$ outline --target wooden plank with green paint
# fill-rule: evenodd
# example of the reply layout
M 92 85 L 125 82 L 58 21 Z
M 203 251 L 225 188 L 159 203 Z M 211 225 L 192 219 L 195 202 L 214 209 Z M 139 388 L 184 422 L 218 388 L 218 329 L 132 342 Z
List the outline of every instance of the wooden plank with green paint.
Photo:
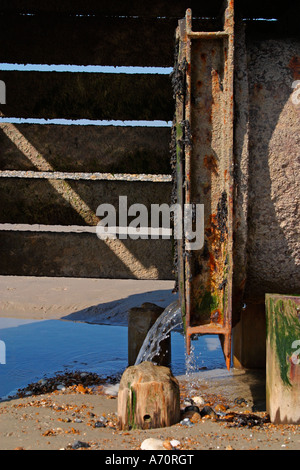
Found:
M 266 294 L 266 313 L 267 329 L 266 348 L 267 352 L 266 375 L 266 391 L 267 409 L 272 422 L 279 423 L 300 424 L 300 296 L 296 296 L 273 294 Z

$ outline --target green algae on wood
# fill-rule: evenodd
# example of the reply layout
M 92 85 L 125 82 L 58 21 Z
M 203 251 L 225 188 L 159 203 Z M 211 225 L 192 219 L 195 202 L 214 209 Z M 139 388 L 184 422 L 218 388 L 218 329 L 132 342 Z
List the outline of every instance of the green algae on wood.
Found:
M 300 340 L 300 307 L 299 296 L 285 296 L 266 294 L 266 310 L 267 332 L 267 340 L 276 353 L 277 358 L 280 371 L 280 376 L 284 384 L 289 387 L 293 387 L 290 379 L 291 359 L 294 352 L 293 345 L 296 341 Z
M 200 315 L 206 317 L 206 316 L 209 318 L 211 314 L 214 310 L 218 309 L 219 305 L 218 297 L 214 295 L 210 292 L 206 291 L 203 296 L 199 307 L 199 311 Z
M 128 428 L 131 429 L 135 429 L 136 427 L 135 419 L 136 403 L 136 393 L 134 389 L 131 385 L 131 383 L 128 383 L 128 388 L 130 391 L 130 393 L 128 397 L 127 406 L 128 424 Z

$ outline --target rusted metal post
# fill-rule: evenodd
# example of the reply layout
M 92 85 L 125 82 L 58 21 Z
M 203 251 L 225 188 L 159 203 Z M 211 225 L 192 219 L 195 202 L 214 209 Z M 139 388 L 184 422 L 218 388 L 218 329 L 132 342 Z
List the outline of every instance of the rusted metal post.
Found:
M 186 204 L 203 204 L 205 212 L 205 240 L 204 247 L 197 251 L 189 250 L 185 239 L 178 254 L 181 263 L 179 289 L 186 332 L 187 353 L 190 352 L 191 339 L 194 334 L 219 334 L 221 340 L 227 367 L 231 366 L 231 343 L 233 236 L 233 82 L 234 60 L 234 1 L 228 1 L 224 13 L 224 30 L 213 32 L 192 32 L 192 13 L 190 9 L 186 11 L 185 28 L 180 21 L 179 49 L 185 52 L 185 72 L 184 113 L 181 107 L 180 122 L 178 113 L 176 126 L 181 125 L 183 137 L 181 142 L 183 167 L 178 168 L 177 188 L 178 200 Z

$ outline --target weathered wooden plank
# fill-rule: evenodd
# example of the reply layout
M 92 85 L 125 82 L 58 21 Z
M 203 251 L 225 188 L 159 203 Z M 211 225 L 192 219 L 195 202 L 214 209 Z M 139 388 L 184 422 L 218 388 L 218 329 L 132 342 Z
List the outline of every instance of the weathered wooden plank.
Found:
M 127 66 L 173 66 L 174 44 L 174 38 L 177 22 L 176 18 L 115 18 L 78 16 L 78 17 L 45 15 L 35 16 L 7 15 L 0 29 L 0 62 L 17 63 L 94 65 Z M 291 25 L 288 21 L 288 28 L 280 22 L 260 21 L 247 21 L 247 32 L 274 37 L 282 35 L 285 31 L 291 33 Z M 204 19 L 193 21 L 195 31 L 212 31 L 221 28 L 217 21 Z
M 270 294 L 266 294 L 265 304 L 266 306 L 267 328 L 267 335 L 266 392 L 267 410 L 270 416 L 271 422 L 278 424 L 300 424 L 300 321 L 299 317 L 300 301 L 300 296 L 294 296 Z
M 134 182 L 118 181 L 66 180 L 25 179 L 19 178 L 0 178 L 0 199 L 2 203 L 0 209 L 0 223 L 71 225 L 97 225 L 100 219 L 95 216 L 99 204 L 110 203 L 115 207 L 118 218 L 119 210 L 119 195 L 128 197 L 128 207 L 135 203 L 143 204 L 147 207 L 150 221 L 150 204 L 170 204 L 172 183 Z
M 159 16 L 184 17 L 187 8 L 191 8 L 195 16 L 216 16 L 222 7 L 223 0 L 212 0 L 209 2 L 200 2 L 197 0 L 174 0 L 171 2 L 168 0 L 155 0 L 142 2 L 139 0 L 114 0 L 116 1 L 103 0 L 100 2 L 96 0 L 50 0 L 46 2 L 42 2 L 39 0 L 1 0 L 0 12 L 27 12 L 31 13 L 52 12 L 74 14 L 82 14 L 121 15 L 155 17 Z M 296 5 L 295 0 L 287 0 L 283 8 L 281 3 L 277 3 L 272 0 L 267 0 L 263 1 L 257 0 L 240 0 L 239 5 L 242 9 L 243 13 L 246 17 L 263 18 L 275 18 L 283 15 L 285 10 Z
M 28 16 L 8 15 L 0 28 L 0 39 L 1 43 L 0 56 L 0 62 L 17 63 L 60 64 L 128 66 L 173 66 L 174 44 L 174 38 L 177 22 L 176 18 L 117 18 L 95 17 L 54 17 L 50 15 Z M 212 21 L 204 20 L 198 24 L 199 30 L 213 29 Z
M 173 17 L 184 16 L 185 10 L 189 7 L 196 9 L 198 14 L 217 14 L 222 5 L 222 0 L 214 0 L 211 2 L 203 2 L 199 5 L 198 1 L 177 0 L 170 2 L 167 0 L 155 0 L 151 2 L 142 2 L 138 0 L 127 1 L 117 0 L 111 2 L 107 0 L 103 0 L 100 2 L 96 0 L 64 0 L 66 1 L 51 0 L 45 3 L 37 0 L 28 0 L 25 2 L 21 0 L 3 0 L 1 3 L 0 12 L 8 12 L 13 13 L 17 12 L 38 14 L 39 13 L 46 13 L 81 14 L 89 14 L 113 16 L 139 16 L 154 17 L 169 16 Z
M 12 16 L 8 17 L 0 31 L 1 48 L 0 57 L 1 62 L 51 64 L 61 64 L 131 66 L 173 66 L 173 57 L 174 33 L 176 27 L 176 20 L 165 20 L 130 18 L 66 17 L 54 19 L 50 16 Z
M 46 72 L 22 72 L 0 71 L 0 79 L 6 83 L 6 105 L 1 105 L 0 109 L 6 117 L 41 118 L 51 119 L 62 118 L 72 119 L 125 120 L 172 120 L 174 108 L 170 79 L 167 75 L 153 75 L 101 74 Z
M 170 174 L 170 168 L 169 144 L 171 137 L 171 130 L 167 128 L 96 126 L 33 125 L 27 124 L 20 125 L 0 124 L 0 170 L 32 170 L 43 171 L 47 169 L 40 166 L 41 159 L 36 159 L 37 154 L 44 158 L 53 171 L 95 172 L 112 173 L 121 173 Z
M 170 240 L 132 240 L 116 241 L 112 240 L 110 244 L 97 238 L 95 234 L 49 233 L 0 232 L 0 275 L 11 275 L 61 277 L 74 277 L 124 279 L 154 279 L 169 280 L 173 279 L 172 268 L 172 248 Z

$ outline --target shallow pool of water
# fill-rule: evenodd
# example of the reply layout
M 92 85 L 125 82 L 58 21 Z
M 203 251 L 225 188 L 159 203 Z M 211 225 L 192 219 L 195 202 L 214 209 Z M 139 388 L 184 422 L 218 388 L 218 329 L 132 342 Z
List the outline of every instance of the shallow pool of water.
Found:
M 0 398 L 12 394 L 19 388 L 25 387 L 30 383 L 37 381 L 45 376 L 49 377 L 58 372 L 77 370 L 93 372 L 103 376 L 111 377 L 122 373 L 128 365 L 127 361 L 128 353 L 128 327 L 111 325 L 100 325 L 58 320 L 47 320 L 37 321 L 0 318 L 0 340 L 5 347 L 5 356 L 0 357 Z M 175 375 L 184 375 L 187 371 L 205 368 L 209 370 L 213 369 L 226 368 L 218 336 L 203 336 L 192 342 L 193 348 L 193 354 L 186 360 L 184 337 L 180 332 L 172 332 L 171 337 L 172 359 L 171 369 Z

